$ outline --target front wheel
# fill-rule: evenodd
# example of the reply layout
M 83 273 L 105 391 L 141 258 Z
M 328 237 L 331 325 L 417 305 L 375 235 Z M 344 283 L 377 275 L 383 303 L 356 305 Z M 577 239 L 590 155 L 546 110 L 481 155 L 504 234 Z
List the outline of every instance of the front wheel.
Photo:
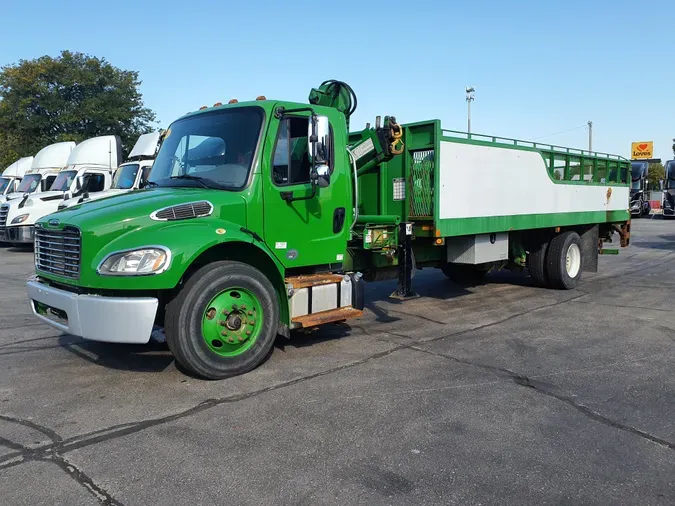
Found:
M 168 345 L 179 364 L 192 373 L 207 379 L 221 379 L 250 371 L 262 362 L 272 347 L 277 334 L 279 314 L 279 306 L 274 287 L 264 275 L 252 266 L 240 262 L 222 261 L 204 266 L 191 276 L 177 297 L 167 305 L 165 331 Z

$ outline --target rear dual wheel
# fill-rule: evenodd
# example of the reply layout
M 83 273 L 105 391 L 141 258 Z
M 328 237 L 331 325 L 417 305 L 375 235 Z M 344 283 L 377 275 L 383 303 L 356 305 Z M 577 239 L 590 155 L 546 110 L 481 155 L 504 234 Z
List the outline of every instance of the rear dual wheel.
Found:
M 567 231 L 554 236 L 549 242 L 541 245 L 530 252 L 528 261 L 530 274 L 535 281 L 542 286 L 569 290 L 577 287 L 583 268 L 583 257 L 581 253 L 581 240 L 578 234 L 572 231 Z
M 272 347 L 276 337 L 279 318 L 278 300 L 272 284 L 260 271 L 244 263 L 223 261 L 204 266 L 191 276 L 177 297 L 167 305 L 165 330 L 168 346 L 181 366 L 195 375 L 209 379 L 221 379 L 250 371 L 262 362 Z

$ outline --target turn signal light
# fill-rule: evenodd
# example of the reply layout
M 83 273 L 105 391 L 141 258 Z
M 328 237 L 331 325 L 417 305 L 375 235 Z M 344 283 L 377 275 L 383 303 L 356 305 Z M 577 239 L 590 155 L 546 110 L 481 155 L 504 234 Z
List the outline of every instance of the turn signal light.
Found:
M 230 104 L 234 104 L 238 103 L 238 100 L 236 99 L 232 99 L 227 103 Z
M 262 95 L 260 96 L 259 96 L 255 99 L 258 101 L 262 100 L 266 100 L 266 97 Z
M 224 105 L 220 102 L 216 102 L 213 107 L 218 107 Z
M 205 104 L 203 107 L 202 105 L 199 109 L 199 110 L 203 110 L 208 108 Z

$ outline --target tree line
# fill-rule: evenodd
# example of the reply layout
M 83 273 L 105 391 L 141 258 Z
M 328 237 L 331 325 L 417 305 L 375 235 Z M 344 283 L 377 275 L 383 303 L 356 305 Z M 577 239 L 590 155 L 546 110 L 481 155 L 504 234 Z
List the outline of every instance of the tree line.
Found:
M 157 128 L 155 113 L 144 105 L 139 88 L 141 82 L 137 71 L 119 69 L 104 59 L 77 52 L 62 51 L 58 57 L 45 56 L 8 65 L 0 68 L 0 172 L 18 158 L 35 155 L 40 149 L 55 142 L 68 141 L 80 142 L 89 138 L 104 135 L 119 135 L 122 141 L 125 157 L 138 137 Z

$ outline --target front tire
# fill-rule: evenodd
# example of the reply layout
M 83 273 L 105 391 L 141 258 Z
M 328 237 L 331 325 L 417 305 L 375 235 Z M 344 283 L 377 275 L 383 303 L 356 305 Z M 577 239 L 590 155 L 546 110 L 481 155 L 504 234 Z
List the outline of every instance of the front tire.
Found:
M 263 274 L 252 266 L 240 262 L 222 261 L 204 266 L 191 276 L 177 297 L 167 305 L 165 331 L 167 343 L 177 362 L 188 371 L 205 379 L 221 379 L 245 373 L 253 369 L 263 361 L 273 346 L 277 333 L 279 317 L 279 304 L 273 285 Z
M 581 252 L 581 241 L 579 236 L 576 232 L 568 231 L 555 236 L 551 240 L 549 244 L 547 258 L 547 267 L 549 280 L 551 287 L 568 290 L 576 288 L 581 277 L 583 269 L 583 256 Z

